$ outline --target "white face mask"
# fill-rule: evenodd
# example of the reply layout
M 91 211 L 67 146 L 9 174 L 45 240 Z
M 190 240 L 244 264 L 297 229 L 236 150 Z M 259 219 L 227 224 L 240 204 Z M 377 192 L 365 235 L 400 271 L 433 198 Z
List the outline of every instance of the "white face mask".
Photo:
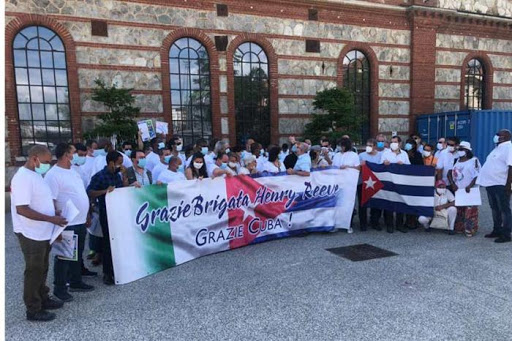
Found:
M 448 152 L 454 152 L 455 151 L 455 147 L 453 146 L 448 146 L 447 148 Z
M 394 142 L 390 144 L 390 147 L 392 151 L 395 151 L 399 149 L 399 144 L 396 142 Z
M 466 156 L 466 151 L 461 151 L 463 150 L 457 152 L 458 156 L 459 157 L 461 158 Z
M 437 188 L 437 191 L 439 195 L 444 195 L 446 192 L 446 188 Z
M 176 145 L 176 149 L 178 152 L 182 151 L 183 146 L 181 143 L 180 145 Z
M 443 148 L 443 144 L 442 143 L 438 143 L 437 145 L 437 149 L 440 150 L 444 149 Z
M 428 157 L 431 156 L 431 151 L 423 151 L 423 153 L 422 153 L 424 157 Z
M 366 146 L 366 151 L 367 153 L 371 153 L 373 151 L 373 147 L 371 146 Z
M 230 168 L 236 168 L 236 163 L 232 162 L 229 162 L 228 165 Z
M 194 162 L 193 164 L 194 168 L 198 170 L 202 168 L 203 167 L 203 163 L 198 162 Z

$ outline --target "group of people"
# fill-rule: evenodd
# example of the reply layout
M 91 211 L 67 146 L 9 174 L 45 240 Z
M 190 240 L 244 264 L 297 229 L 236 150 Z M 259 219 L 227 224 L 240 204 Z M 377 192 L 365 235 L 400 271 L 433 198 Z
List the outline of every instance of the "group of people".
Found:
M 436 168 L 435 217 L 419 217 L 371 208 L 368 221 L 368 209 L 359 203 L 358 211 L 360 227 L 363 231 L 370 227 L 381 231 L 380 219 L 383 214 L 388 233 L 397 229 L 405 233 L 419 224 L 427 230 L 444 224 L 451 233 L 460 232 L 472 237 L 478 229 L 478 206 L 456 206 L 454 194 L 458 190 L 469 191 L 477 185 L 486 187 L 493 216 L 494 230 L 486 236 L 496 238 L 496 242 L 510 242 L 511 225 L 510 196 L 512 188 L 512 147 L 510 130 L 501 130 L 494 137 L 495 147 L 483 166 L 473 154 L 470 143 L 453 137 L 439 139 L 437 146 L 423 143 L 418 135 L 412 135 L 403 143 L 399 136 L 394 136 L 388 141 L 383 133 L 367 140 L 365 150 L 359 154 L 348 135 L 342 136 L 333 148 L 329 139 L 323 138 L 314 146 L 310 140 L 298 141 L 292 136 L 283 146 L 273 145 L 264 146 L 250 138 L 243 146 L 231 146 L 227 141 L 198 139 L 194 145 L 184 147 L 182 139 L 176 135 L 167 140 L 163 135 L 144 144 L 139 136 L 136 143 L 124 142 L 117 151 L 109 139 L 72 144 L 60 142 L 55 149 L 56 164 L 51 168 L 52 154 L 46 146 L 36 145 L 29 150 L 26 164 L 18 170 L 11 182 L 11 209 L 14 231 L 19 240 L 26 264 L 23 296 L 29 320 L 48 321 L 56 317 L 49 310 L 61 308 L 63 303 L 72 301 L 73 297 L 69 292 L 94 290 L 94 287 L 84 282 L 82 277 L 98 275 L 85 267 L 82 256 L 88 227 L 97 219 L 104 237 L 89 234 L 89 246 L 94 264 L 103 263 L 103 282 L 108 285 L 115 284 L 110 245 L 107 214 L 105 200 L 106 194 L 117 188 L 131 186 L 163 185 L 178 181 L 257 174 L 278 173 L 308 177 L 312 169 L 326 167 L 361 169 L 366 162 L 386 165 L 395 164 L 432 166 Z M 50 298 L 46 281 L 49 264 L 50 240 L 54 225 L 64 226 L 78 236 L 78 261 L 70 261 L 54 257 L 54 296 L 60 300 Z M 79 214 L 69 222 L 59 214 L 69 200 L 78 208 Z M 360 176 L 357 194 L 361 200 L 362 180 Z

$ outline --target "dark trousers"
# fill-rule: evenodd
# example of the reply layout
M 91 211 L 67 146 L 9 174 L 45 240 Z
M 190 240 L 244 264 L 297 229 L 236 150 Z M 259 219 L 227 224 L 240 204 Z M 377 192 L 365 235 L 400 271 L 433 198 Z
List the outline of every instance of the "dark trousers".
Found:
M 490 206 L 492 211 L 493 223 L 493 232 L 503 237 L 510 238 L 512 227 L 512 221 L 510 203 L 510 197 L 506 193 L 505 186 L 491 186 L 486 188 L 488 196 Z
M 25 261 L 24 282 L 23 299 L 28 313 L 35 313 L 42 310 L 43 303 L 48 300 L 49 296 L 48 295 L 50 289 L 46 286 L 46 284 L 49 265 L 49 259 L 50 247 L 49 240 L 43 241 L 38 241 L 27 238 L 20 233 L 16 233 L 18 238 Z
M 66 282 L 67 284 L 68 280 L 71 286 L 82 283 L 81 267 L 83 261 L 82 256 L 85 244 L 86 228 L 84 224 L 79 225 L 69 226 L 64 231 L 73 231 L 78 237 L 77 261 L 71 261 L 59 259 L 56 255 L 54 259 L 54 293 L 62 293 L 67 292 Z
M 367 211 L 368 211 L 367 207 L 361 206 L 362 194 L 362 185 L 358 185 L 357 187 L 358 201 L 359 206 L 358 209 L 358 214 L 361 228 L 366 229 L 368 224 Z M 380 209 L 370 208 L 370 223 L 372 227 L 376 227 L 379 225 L 379 221 L 381 214 L 382 213 Z
M 100 210 L 100 222 L 102 229 L 103 237 L 102 244 L 103 248 L 102 252 L 103 272 L 104 276 L 114 276 L 112 258 L 110 241 L 108 224 L 106 210 Z
M 403 218 L 405 214 L 401 213 L 384 210 L 384 215 L 385 223 L 388 228 L 392 228 L 397 227 L 395 228 L 400 228 L 403 226 L 404 222 Z M 393 223 L 394 213 L 396 217 L 394 225 Z

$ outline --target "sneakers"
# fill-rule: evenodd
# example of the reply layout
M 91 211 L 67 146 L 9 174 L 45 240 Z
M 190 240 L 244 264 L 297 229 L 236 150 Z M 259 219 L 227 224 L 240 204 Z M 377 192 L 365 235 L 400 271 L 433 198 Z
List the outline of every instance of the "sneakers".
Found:
M 94 286 L 86 284 L 87 283 L 82 282 L 81 283 L 75 284 L 71 284 L 69 288 L 69 291 L 72 292 L 87 292 L 92 291 L 94 290 Z
M 501 236 L 494 241 L 496 243 L 502 243 L 511 242 L 511 237 L 505 237 Z
M 64 302 L 70 302 L 74 300 L 73 296 L 68 293 L 69 292 L 64 292 L 60 293 L 54 292 L 54 296 L 58 298 L 60 300 Z
M 81 272 L 81 275 L 84 277 L 93 277 L 97 276 L 97 272 L 91 271 L 89 269 L 85 268 L 83 268 Z
M 42 304 L 42 308 L 45 310 L 54 310 L 63 307 L 64 303 L 63 301 L 58 301 L 50 298 L 47 300 Z
M 41 310 L 41 311 L 35 313 L 31 313 L 27 312 L 26 315 L 27 320 L 32 321 L 40 321 L 45 322 L 54 320 L 56 316 L 54 313 L 49 312 L 45 310 Z

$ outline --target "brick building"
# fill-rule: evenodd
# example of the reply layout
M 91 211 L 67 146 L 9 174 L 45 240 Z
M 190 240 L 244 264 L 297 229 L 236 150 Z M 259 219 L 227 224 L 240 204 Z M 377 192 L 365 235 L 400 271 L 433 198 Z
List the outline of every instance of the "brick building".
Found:
M 414 129 L 416 115 L 469 108 L 512 109 L 512 2 L 505 0 L 462 1 L 458 0 L 273 0 L 151 0 L 6 0 L 6 100 L 7 160 L 19 160 L 30 144 L 44 142 L 54 143 L 61 139 L 80 140 L 83 132 L 94 126 L 95 118 L 104 109 L 90 98 L 95 79 L 99 78 L 122 87 L 132 87 L 143 117 L 166 121 L 189 142 L 199 136 L 228 138 L 233 143 L 252 135 L 265 142 L 282 142 L 290 134 L 300 135 L 313 110 L 312 101 L 317 91 L 336 86 L 348 87 L 355 92 L 358 111 L 368 119 L 362 130 L 371 136 L 378 132 L 406 134 Z

